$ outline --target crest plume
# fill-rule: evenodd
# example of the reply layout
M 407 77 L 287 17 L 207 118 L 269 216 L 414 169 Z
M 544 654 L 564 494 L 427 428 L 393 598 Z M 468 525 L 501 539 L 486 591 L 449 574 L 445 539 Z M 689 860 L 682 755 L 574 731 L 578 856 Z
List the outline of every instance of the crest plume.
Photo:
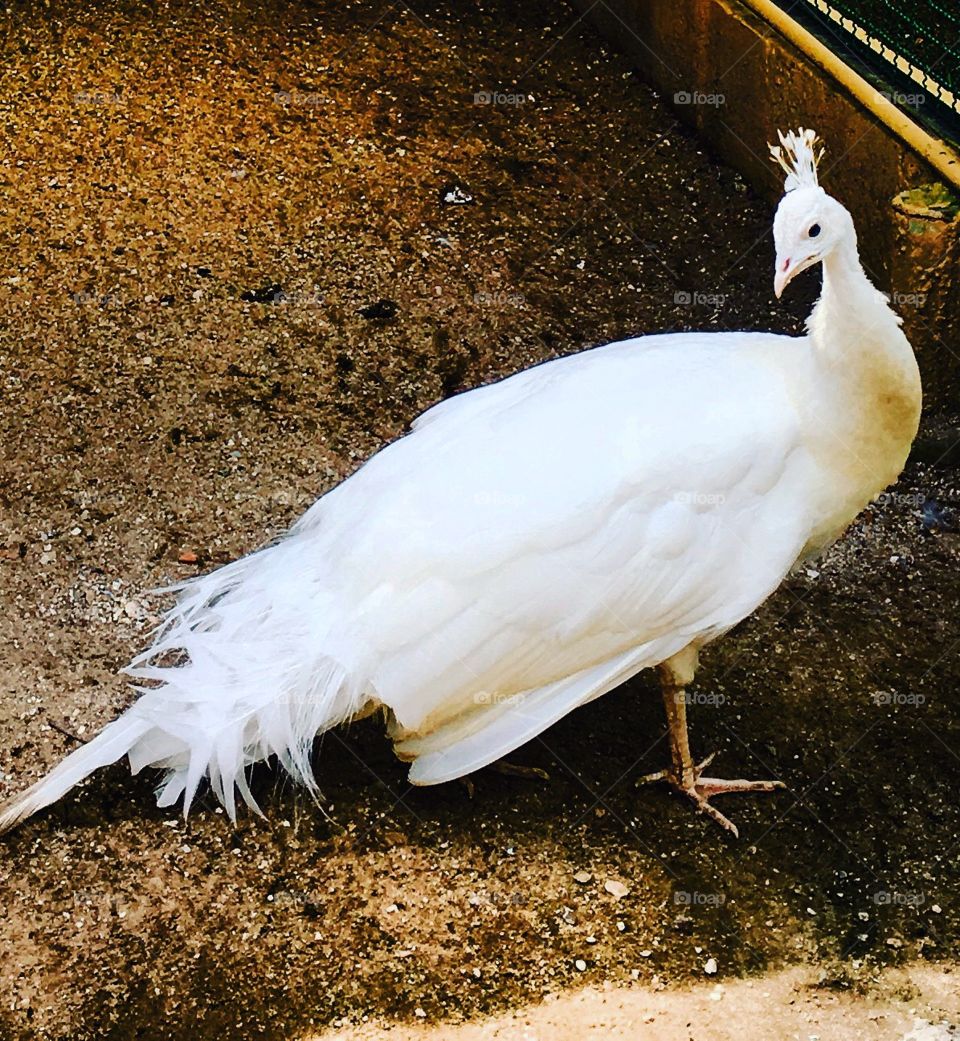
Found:
M 797 132 L 789 131 L 785 135 L 778 130 L 779 145 L 769 145 L 772 160 L 786 172 L 784 187 L 786 193 L 800 187 L 814 187 L 818 186 L 817 167 L 824 150 L 814 130 L 799 128 Z

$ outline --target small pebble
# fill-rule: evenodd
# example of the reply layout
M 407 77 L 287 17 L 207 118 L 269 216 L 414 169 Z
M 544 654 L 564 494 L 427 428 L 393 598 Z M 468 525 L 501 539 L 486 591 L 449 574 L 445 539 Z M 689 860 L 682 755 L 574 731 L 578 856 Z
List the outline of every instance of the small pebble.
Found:
M 612 879 L 607 879 L 604 883 L 604 890 L 611 895 L 617 900 L 624 898 L 630 893 L 630 888 L 618 880 Z

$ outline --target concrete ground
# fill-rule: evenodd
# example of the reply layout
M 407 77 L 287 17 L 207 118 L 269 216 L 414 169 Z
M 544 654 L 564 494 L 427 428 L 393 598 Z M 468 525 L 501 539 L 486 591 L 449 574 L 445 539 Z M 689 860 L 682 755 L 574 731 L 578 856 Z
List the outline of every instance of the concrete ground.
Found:
M 811 273 L 781 305 L 773 299 L 769 208 L 681 128 L 642 81 L 563 4 L 255 3 L 80 5 L 50 2 L 8 8 L 0 69 L 0 599 L 0 797 L 18 792 L 130 702 L 118 669 L 141 647 L 163 601 L 146 591 L 235 558 L 283 530 L 306 506 L 440 398 L 561 353 L 640 332 L 702 328 L 800 330 L 818 286 Z M 960 755 L 957 470 L 917 462 L 818 567 L 799 573 L 757 614 L 705 655 L 692 717 L 692 741 L 727 773 L 781 776 L 789 791 L 727 804 L 744 837 L 736 843 L 662 790 L 635 788 L 635 777 L 664 763 L 664 724 L 653 680 L 645 675 L 564 720 L 514 758 L 551 774 L 548 783 L 481 772 L 472 798 L 460 784 L 412 791 L 373 719 L 326 738 L 317 758 L 321 808 L 261 768 L 252 783 L 269 817 L 230 824 L 207 797 L 187 822 L 153 805 L 152 782 L 117 765 L 2 841 L 0 856 L 0 1039 L 290 1038 L 430 1027 L 444 1039 L 464 1020 L 499 1037 L 522 1008 L 561 1038 L 554 1010 L 606 1034 L 600 1001 L 696 1024 L 700 1040 L 730 1036 L 726 1006 L 765 1010 L 745 1016 L 737 1037 L 902 1038 L 914 1015 L 934 1031 L 959 1016 L 946 988 L 959 953 Z M 802 1032 L 802 1014 L 843 1017 Z M 659 1037 L 645 1018 L 632 1036 Z M 870 162 L 855 144 L 843 161 Z

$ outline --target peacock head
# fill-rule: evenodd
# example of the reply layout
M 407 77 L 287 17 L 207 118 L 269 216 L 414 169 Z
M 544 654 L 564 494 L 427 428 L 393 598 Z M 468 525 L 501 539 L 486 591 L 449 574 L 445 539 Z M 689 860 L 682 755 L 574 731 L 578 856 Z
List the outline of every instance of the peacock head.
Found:
M 780 145 L 770 147 L 772 158 L 786 173 L 784 196 L 777 209 L 774 221 L 776 256 L 774 287 L 775 295 L 779 298 L 787 284 L 800 272 L 821 261 L 841 245 L 856 243 L 853 221 L 848 211 L 820 187 L 817 178 L 817 166 L 823 152 L 814 131 L 801 128 L 796 132 L 778 133 Z

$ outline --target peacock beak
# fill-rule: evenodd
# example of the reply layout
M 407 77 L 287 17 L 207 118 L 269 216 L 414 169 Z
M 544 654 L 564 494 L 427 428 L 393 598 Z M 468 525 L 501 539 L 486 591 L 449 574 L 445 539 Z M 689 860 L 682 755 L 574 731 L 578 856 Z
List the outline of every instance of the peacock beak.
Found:
M 776 262 L 776 267 L 774 283 L 774 292 L 777 299 L 779 300 L 786 286 L 796 272 L 796 267 L 791 267 L 791 257 L 781 259 L 778 254 Z
M 783 258 L 777 255 L 774 285 L 775 296 L 779 299 L 785 288 L 798 273 L 805 270 L 822 259 L 818 252 L 796 260 L 790 257 Z

